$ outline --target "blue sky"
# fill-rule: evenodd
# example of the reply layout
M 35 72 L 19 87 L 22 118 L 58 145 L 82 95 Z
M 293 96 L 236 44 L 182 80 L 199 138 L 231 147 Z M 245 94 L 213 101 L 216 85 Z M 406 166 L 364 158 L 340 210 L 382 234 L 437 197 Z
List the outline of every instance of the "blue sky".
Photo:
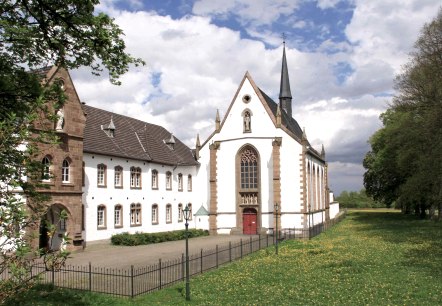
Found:
M 331 188 L 338 194 L 343 190 L 359 190 L 362 186 L 363 169 L 361 162 L 369 147 L 366 140 L 381 126 L 379 116 L 386 108 L 394 93 L 393 80 L 407 61 L 409 54 L 423 24 L 434 18 L 441 4 L 439 0 L 255 0 L 158 0 L 152 1 L 130 0 L 121 1 L 103 0 L 97 9 L 111 15 L 123 30 L 128 52 L 147 61 L 145 67 L 131 69 L 122 79 L 122 87 L 111 86 L 106 78 L 94 78 L 83 68 L 72 73 L 80 99 L 91 105 L 164 126 L 190 147 L 194 147 L 197 133 L 203 141 L 213 130 L 216 111 L 223 115 L 227 109 L 245 72 L 249 71 L 256 84 L 276 101 L 278 96 L 282 49 L 282 32 L 286 37 L 287 55 L 293 100 L 293 116 L 306 131 L 310 142 L 318 149 L 324 144 L 328 161 Z

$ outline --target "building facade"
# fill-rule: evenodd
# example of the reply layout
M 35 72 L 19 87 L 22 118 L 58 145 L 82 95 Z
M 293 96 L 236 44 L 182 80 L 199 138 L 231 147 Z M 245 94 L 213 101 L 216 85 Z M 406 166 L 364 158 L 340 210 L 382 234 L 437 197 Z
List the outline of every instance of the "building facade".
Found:
M 81 248 L 88 242 L 110 238 L 113 234 L 125 232 L 158 232 L 183 229 L 183 209 L 187 205 L 193 210 L 191 226 L 210 230 L 210 234 L 254 234 L 267 233 L 277 226 L 283 229 L 308 228 L 335 217 L 336 209 L 330 214 L 327 168 L 324 149 L 319 153 L 311 147 L 304 132 L 292 116 L 292 98 L 284 46 L 282 64 L 279 103 L 275 102 L 258 87 L 248 72 L 244 76 L 222 121 L 217 111 L 214 132 L 201 144 L 198 136 L 195 149 L 190 149 L 163 127 L 89 106 L 80 102 L 69 74 L 66 70 L 55 67 L 45 70 L 47 82 L 62 82 L 68 100 L 62 108 L 52 110 L 60 118 L 52 127 L 60 137 L 60 144 L 54 147 L 42 147 L 42 160 L 48 175 L 47 183 L 52 197 L 51 207 L 45 219 L 54 224 L 59 222 L 57 235 L 68 233 L 74 242 L 71 248 Z M 56 249 L 62 247 L 60 242 L 45 236 L 45 229 L 43 225 L 40 230 L 39 246 Z M 57 215 L 64 209 L 68 215 L 67 221 L 58 222 Z

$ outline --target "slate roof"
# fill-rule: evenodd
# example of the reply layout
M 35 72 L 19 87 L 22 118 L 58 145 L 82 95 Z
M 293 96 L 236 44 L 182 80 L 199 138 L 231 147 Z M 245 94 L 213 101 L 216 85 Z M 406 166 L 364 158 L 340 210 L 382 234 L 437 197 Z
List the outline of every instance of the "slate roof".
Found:
M 281 123 L 286 127 L 295 135 L 300 139 L 302 139 L 302 136 L 303 132 L 296 120 L 292 117 L 288 116 L 286 112 L 281 108 Z M 278 104 L 271 99 L 265 92 L 260 89 L 259 89 L 267 104 L 275 117 L 276 117 L 277 110 Z
M 190 148 L 188 147 L 175 137 L 175 142 L 173 151 L 166 143 L 171 137 L 171 133 L 164 128 L 160 126 L 93 107 L 83 104 L 82 106 L 86 116 L 86 125 L 84 133 L 84 152 L 120 157 L 171 165 L 198 165 Z M 115 128 L 114 133 L 114 137 L 109 137 L 104 129 L 109 128 L 111 118 Z
M 302 139 L 303 131 L 300 127 L 297 121 L 292 117 L 290 117 L 281 107 L 281 122 L 283 126 L 284 126 L 291 132 L 300 139 Z M 277 110 L 278 104 L 271 99 L 267 94 L 260 89 L 258 88 L 263 97 L 264 97 L 265 101 L 269 107 L 275 117 L 276 117 Z M 315 155 L 319 158 L 322 159 L 321 154 L 313 148 L 310 144 L 308 140 L 305 141 L 307 141 L 308 151 Z

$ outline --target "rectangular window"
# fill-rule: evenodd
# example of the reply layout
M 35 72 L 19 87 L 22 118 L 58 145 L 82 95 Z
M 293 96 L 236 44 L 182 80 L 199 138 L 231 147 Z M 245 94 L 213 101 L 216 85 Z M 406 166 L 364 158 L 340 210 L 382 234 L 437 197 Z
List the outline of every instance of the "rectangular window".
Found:
M 180 204 L 178 206 L 178 222 L 182 222 L 183 220 L 183 206 L 184 205 Z
M 155 170 L 153 170 L 152 173 L 152 189 L 158 189 L 158 172 Z
M 122 225 L 122 208 L 119 204 L 118 206 L 115 206 L 114 217 L 114 223 L 115 227 L 121 227 Z
M 178 174 L 178 191 L 183 191 L 183 176 L 180 172 L 180 174 Z
M 130 214 L 131 226 L 138 226 L 142 224 L 141 211 L 141 204 L 137 203 L 139 204 L 131 204 L 131 210 Z
M 166 175 L 166 190 L 171 190 L 172 188 L 172 176 L 171 172 L 167 172 Z
M 172 207 L 169 203 L 166 207 L 166 223 L 171 223 L 172 221 Z
M 141 188 L 141 170 L 140 168 L 136 168 L 132 167 L 131 170 L 131 176 L 130 178 L 131 188 Z
M 192 191 L 192 176 L 190 175 L 188 175 L 187 188 L 188 191 Z
M 158 224 L 158 205 L 153 205 L 152 208 L 152 224 Z
M 105 206 L 99 206 L 97 210 L 97 224 L 98 228 L 105 228 L 106 225 L 105 220 Z
M 120 167 L 115 167 L 114 180 L 114 186 L 117 188 L 121 188 L 123 185 L 122 174 L 123 176 L 123 169 Z
M 101 164 L 97 166 L 97 185 L 102 187 L 106 185 L 105 174 L 106 176 L 106 166 L 102 164 Z

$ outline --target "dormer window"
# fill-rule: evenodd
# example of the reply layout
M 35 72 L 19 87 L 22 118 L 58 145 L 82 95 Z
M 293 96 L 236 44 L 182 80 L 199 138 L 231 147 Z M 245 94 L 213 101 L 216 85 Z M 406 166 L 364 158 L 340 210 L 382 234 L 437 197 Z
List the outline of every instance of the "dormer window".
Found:
M 113 122 L 113 118 L 111 115 L 110 123 L 107 125 L 101 125 L 101 129 L 106 133 L 108 137 L 113 138 L 115 137 L 115 130 L 116 128 Z
M 170 138 L 166 140 L 163 140 L 165 144 L 170 148 L 168 149 L 174 150 L 174 147 L 176 142 L 174 137 L 172 133 L 170 137 Z

